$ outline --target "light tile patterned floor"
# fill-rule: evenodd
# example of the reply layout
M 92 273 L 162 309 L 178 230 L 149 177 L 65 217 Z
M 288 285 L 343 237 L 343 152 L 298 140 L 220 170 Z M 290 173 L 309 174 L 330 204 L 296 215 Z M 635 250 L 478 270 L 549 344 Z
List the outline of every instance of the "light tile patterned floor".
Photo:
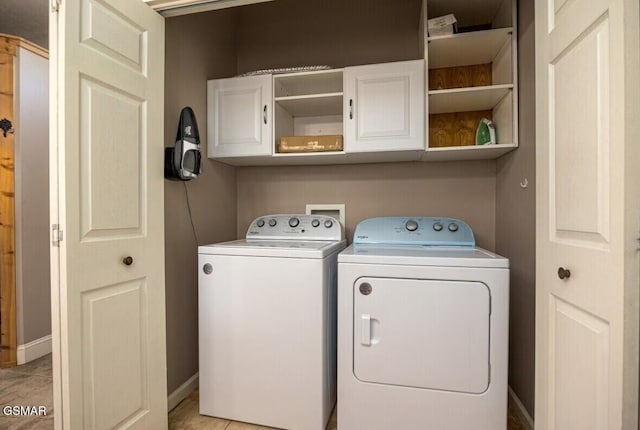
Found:
M 6 416 L 0 412 L 0 430 L 36 430 L 53 429 L 52 371 L 51 358 L 50 354 L 26 364 L 6 369 L 0 369 L 0 407 L 7 405 L 16 406 L 45 406 L 48 414 L 44 417 L 33 416 L 25 417 Z
M 201 416 L 198 412 L 199 408 L 198 406 L 199 394 L 196 390 L 173 410 L 169 415 L 169 430 L 240 430 L 266 430 L 271 428 L 244 423 L 235 422 L 217 418 Z M 508 430 L 525 430 L 514 412 L 510 407 L 508 421 Z M 335 409 L 326 430 L 337 430 L 337 415 Z
M 47 407 L 47 417 L 7 417 L 0 414 L 0 430 L 38 430 L 53 429 L 52 379 L 51 354 L 25 365 L 7 369 L 0 369 L 0 407 L 6 405 L 43 405 Z M 169 430 L 268 430 L 268 427 L 259 426 L 199 415 L 199 392 L 196 390 L 176 407 L 169 415 Z M 525 430 L 514 411 L 510 407 L 508 430 Z M 337 430 L 337 417 L 334 411 L 326 430 Z
M 169 415 L 169 430 L 265 430 L 273 429 L 272 428 L 211 417 L 203 416 L 199 415 L 199 392 L 196 390 L 176 407 Z M 337 424 L 335 410 L 326 429 L 329 430 L 336 430 Z

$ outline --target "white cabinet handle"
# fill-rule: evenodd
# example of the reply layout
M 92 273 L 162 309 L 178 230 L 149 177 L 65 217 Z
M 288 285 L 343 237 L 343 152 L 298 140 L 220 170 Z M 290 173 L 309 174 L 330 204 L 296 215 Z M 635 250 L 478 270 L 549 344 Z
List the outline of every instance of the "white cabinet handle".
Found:
M 264 105 L 263 112 L 263 119 L 265 126 L 267 123 L 267 105 Z
M 367 346 L 371 346 L 371 316 L 368 314 L 362 314 L 361 317 L 361 344 Z
M 350 99 L 349 102 L 349 119 L 353 119 L 353 99 Z

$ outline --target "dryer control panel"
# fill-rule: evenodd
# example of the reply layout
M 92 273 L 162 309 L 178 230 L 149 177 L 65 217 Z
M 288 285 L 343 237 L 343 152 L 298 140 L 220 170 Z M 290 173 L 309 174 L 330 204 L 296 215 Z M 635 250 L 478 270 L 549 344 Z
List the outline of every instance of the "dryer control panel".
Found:
M 473 232 L 467 223 L 458 219 L 442 217 L 381 217 L 364 220 L 357 225 L 354 235 L 354 244 L 378 244 L 403 245 L 450 246 L 476 246 Z
M 246 236 L 246 240 L 310 240 L 333 241 L 340 241 L 344 239 L 344 235 L 342 227 L 339 221 L 332 217 L 324 215 L 288 214 L 280 214 L 276 215 L 267 215 L 256 218 L 249 227 Z

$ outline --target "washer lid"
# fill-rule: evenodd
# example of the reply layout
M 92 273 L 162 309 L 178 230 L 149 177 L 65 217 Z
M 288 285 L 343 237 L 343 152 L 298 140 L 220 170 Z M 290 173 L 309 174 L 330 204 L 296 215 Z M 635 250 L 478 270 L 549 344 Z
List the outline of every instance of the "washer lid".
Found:
M 462 267 L 495 268 L 509 268 L 509 259 L 478 247 L 458 246 L 436 246 L 402 245 L 356 244 L 350 246 L 338 255 L 338 263 L 352 263 L 386 265 L 443 266 Z
M 242 239 L 240 240 L 202 246 L 198 248 L 200 254 L 220 255 L 254 256 L 269 257 L 298 258 L 323 258 L 332 253 L 342 250 L 346 245 L 346 241 L 300 241 L 252 240 Z

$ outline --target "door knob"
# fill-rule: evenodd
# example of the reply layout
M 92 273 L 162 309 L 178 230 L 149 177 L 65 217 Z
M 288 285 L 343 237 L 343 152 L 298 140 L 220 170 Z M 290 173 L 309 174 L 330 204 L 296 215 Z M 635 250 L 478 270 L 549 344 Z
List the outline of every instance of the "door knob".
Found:
M 128 256 L 123 259 L 123 265 L 124 263 L 127 267 L 128 266 L 132 265 L 133 261 L 133 257 L 129 256 Z
M 570 278 L 571 274 L 570 270 L 562 267 L 561 267 L 559 268 L 558 269 L 558 277 L 562 280 L 564 280 Z

